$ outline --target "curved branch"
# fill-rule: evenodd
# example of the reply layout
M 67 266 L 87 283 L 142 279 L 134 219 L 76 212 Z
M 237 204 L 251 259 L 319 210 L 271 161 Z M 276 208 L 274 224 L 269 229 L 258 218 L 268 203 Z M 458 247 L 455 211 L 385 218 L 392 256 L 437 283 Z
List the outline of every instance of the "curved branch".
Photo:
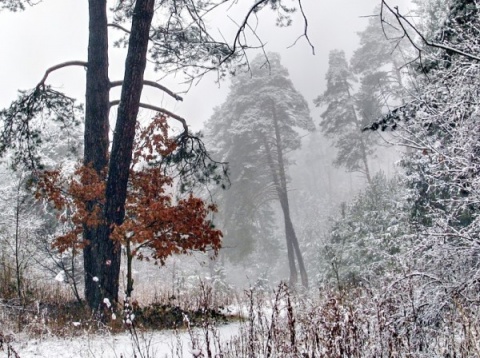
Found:
M 49 74 L 59 69 L 70 66 L 77 66 L 88 67 L 88 62 L 82 61 L 68 61 L 56 65 L 51 67 L 47 69 L 43 77 L 36 87 L 44 86 Z
M 140 107 L 151 110 L 161 113 L 178 121 L 182 124 L 184 130 L 184 134 L 188 134 L 188 126 L 185 119 L 163 108 L 148 104 L 142 103 L 140 103 Z M 121 100 L 115 100 L 110 102 L 110 106 L 115 106 L 119 104 Z
M 251 15 L 252 14 L 258 11 L 258 10 L 263 4 L 268 3 L 268 0 L 259 0 L 250 8 L 236 33 L 230 53 L 223 59 L 219 62 L 219 66 L 224 63 L 236 53 L 237 46 L 237 42 L 241 47 L 243 47 L 240 43 L 240 37 L 243 33 L 247 25 L 249 19 Z
M 183 98 L 166 87 L 155 82 L 154 81 L 144 80 L 142 84 L 156 88 L 166 93 L 178 101 L 183 101 Z M 116 81 L 110 82 L 110 88 L 123 85 L 123 80 L 118 80 L 120 81 Z

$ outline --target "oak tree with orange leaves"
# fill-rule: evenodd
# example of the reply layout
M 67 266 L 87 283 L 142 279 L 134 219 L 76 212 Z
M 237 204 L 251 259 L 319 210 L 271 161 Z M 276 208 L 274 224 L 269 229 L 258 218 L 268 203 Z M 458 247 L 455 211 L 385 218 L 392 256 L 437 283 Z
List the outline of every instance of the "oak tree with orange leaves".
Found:
M 130 169 L 128 188 L 125 207 L 125 220 L 119 225 L 113 225 L 111 239 L 125 248 L 127 260 L 127 279 L 126 296 L 130 297 L 133 290 L 132 265 L 133 258 L 150 258 L 163 265 L 167 257 L 176 254 L 186 254 L 197 251 L 213 250 L 216 255 L 221 243 L 222 232 L 213 227 L 210 217 L 216 210 L 216 206 L 205 202 L 191 193 L 186 197 L 175 201 L 173 195 L 174 177 L 168 173 L 168 159 L 178 146 L 175 139 L 169 138 L 166 117 L 158 114 L 148 126 L 141 128 L 138 124 Z M 72 230 L 56 238 L 54 245 L 60 252 L 73 248 L 83 248 L 89 244 L 82 236 L 85 227 L 94 228 L 103 224 L 101 210 L 105 203 L 105 179 L 89 166 L 79 165 L 73 175 L 62 174 L 61 168 L 53 170 L 44 170 L 38 184 L 37 198 L 43 197 L 50 201 L 58 211 L 60 220 L 71 222 Z M 95 202 L 97 210 L 87 210 L 86 203 Z

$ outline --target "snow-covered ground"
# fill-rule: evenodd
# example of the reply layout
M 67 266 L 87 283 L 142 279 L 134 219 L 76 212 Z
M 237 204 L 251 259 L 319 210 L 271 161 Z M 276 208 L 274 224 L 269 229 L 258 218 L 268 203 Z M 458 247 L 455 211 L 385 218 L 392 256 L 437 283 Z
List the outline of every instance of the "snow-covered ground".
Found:
M 138 344 L 136 345 L 134 340 L 129 333 L 98 335 L 84 335 L 76 337 L 60 338 L 51 337 L 40 339 L 23 340 L 19 337 L 11 345 L 21 358 L 53 358 L 57 357 L 68 358 L 127 358 L 134 357 L 134 346 L 139 346 L 141 350 L 141 354 L 135 349 L 136 357 L 174 358 L 187 357 L 200 357 L 200 349 L 206 357 L 205 336 L 204 330 L 198 328 L 192 331 L 197 346 L 192 348 L 192 340 L 188 331 L 175 332 L 170 330 L 138 333 Z M 216 328 L 219 340 L 224 342 L 239 333 L 240 323 L 231 323 Z M 210 341 L 214 340 L 210 330 Z

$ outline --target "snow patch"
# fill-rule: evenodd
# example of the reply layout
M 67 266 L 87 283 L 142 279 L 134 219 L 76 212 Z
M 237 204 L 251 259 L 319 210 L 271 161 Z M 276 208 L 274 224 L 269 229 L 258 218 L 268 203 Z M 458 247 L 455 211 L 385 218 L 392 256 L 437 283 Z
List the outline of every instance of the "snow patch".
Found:
M 104 298 L 103 301 L 103 302 L 106 306 L 108 308 L 112 307 L 111 306 L 111 304 L 108 298 Z
M 60 271 L 57 275 L 56 274 L 55 281 L 61 282 L 64 282 L 65 280 L 65 271 L 64 270 Z

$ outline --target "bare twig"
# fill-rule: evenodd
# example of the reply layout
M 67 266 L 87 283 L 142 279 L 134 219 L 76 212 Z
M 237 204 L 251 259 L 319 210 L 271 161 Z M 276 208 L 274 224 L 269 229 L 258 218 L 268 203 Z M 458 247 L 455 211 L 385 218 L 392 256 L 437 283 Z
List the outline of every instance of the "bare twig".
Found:
M 297 38 L 292 45 L 291 45 L 286 48 L 290 48 L 296 45 L 296 44 L 303 36 L 306 39 L 312 51 L 312 54 L 315 55 L 315 48 L 310 39 L 308 33 L 308 20 L 303 8 L 302 1 L 298 0 L 298 2 L 301 13 L 304 20 L 304 33 Z
M 255 13 L 262 5 L 268 2 L 268 0 L 259 0 L 250 8 L 236 33 L 230 53 L 219 62 L 219 66 L 220 65 L 224 63 L 235 54 L 237 48 L 237 44 L 241 46 L 243 49 L 243 45 L 241 45 L 240 40 L 240 36 L 243 34 L 246 27 L 251 14 Z

